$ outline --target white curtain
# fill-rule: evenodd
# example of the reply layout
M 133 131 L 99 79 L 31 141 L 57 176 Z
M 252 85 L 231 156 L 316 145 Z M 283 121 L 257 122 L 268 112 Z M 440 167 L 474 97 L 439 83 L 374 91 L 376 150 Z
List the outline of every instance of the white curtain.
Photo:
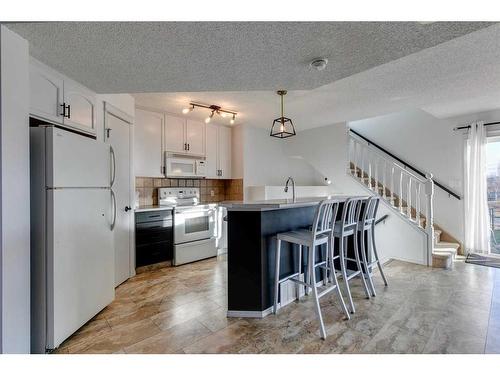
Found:
M 490 224 L 487 200 L 487 175 L 486 146 L 487 140 L 485 127 L 483 122 L 471 123 L 468 139 L 466 143 L 465 162 L 465 186 L 464 190 L 465 218 L 465 247 L 467 252 L 490 253 L 489 239 L 490 233 Z

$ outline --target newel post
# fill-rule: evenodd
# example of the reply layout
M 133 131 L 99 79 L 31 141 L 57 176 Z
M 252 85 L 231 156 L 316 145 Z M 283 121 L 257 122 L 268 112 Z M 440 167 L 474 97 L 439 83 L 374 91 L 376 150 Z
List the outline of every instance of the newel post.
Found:
M 432 256 L 434 245 L 434 238 L 433 215 L 433 204 L 434 186 L 433 177 L 432 173 L 426 173 L 425 194 L 427 198 L 427 203 L 426 222 L 425 229 L 427 236 L 427 265 L 432 267 Z

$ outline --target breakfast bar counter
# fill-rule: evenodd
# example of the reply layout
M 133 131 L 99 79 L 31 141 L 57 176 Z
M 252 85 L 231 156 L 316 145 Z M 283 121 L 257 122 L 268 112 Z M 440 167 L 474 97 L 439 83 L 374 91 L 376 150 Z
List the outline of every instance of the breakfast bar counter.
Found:
M 323 199 L 335 199 L 343 202 L 354 196 L 340 195 L 335 195 L 327 197 L 300 198 L 295 201 L 289 200 L 246 201 L 227 201 L 220 204 L 228 209 L 227 219 L 228 223 L 228 254 L 227 258 L 228 270 L 228 316 L 235 317 L 250 317 L 261 318 L 271 313 L 272 309 L 276 243 L 276 234 L 311 226 L 317 206 Z M 290 248 L 288 243 L 283 243 L 280 267 L 282 277 L 298 267 L 297 260 Z M 305 268 L 307 263 L 304 258 L 303 263 Z

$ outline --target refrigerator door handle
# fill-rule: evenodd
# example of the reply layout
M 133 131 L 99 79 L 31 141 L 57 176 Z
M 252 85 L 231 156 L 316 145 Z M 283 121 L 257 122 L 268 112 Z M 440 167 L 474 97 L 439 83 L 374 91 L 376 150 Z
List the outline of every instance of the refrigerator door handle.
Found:
M 116 174 L 116 161 L 115 154 L 114 150 L 112 146 L 110 146 L 110 152 L 112 164 L 112 171 L 110 183 L 110 187 L 112 187 L 114 185 Z
M 110 226 L 111 231 L 113 231 L 116 223 L 117 208 L 116 197 L 114 192 L 111 188 L 110 190 L 112 199 L 113 213 L 113 218 L 112 222 Z

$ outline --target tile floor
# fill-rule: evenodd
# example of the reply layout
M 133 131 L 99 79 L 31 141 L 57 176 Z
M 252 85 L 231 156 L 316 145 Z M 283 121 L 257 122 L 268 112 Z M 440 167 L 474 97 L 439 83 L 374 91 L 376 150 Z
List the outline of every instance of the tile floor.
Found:
M 226 318 L 226 259 L 221 257 L 174 268 L 165 268 L 140 274 L 118 287 L 115 301 L 61 345 L 55 353 L 486 353 L 500 353 L 500 270 L 457 262 L 452 270 L 434 269 L 393 260 L 385 266 L 390 287 L 385 288 L 377 275 L 374 281 L 379 295 L 369 300 L 365 299 L 359 280 L 354 280 L 353 293 L 357 310 L 350 321 L 345 321 L 333 293 L 321 301 L 328 337 L 323 342 L 318 335 L 318 326 L 312 301 L 307 297 L 298 303 L 292 303 L 281 310 L 277 316 L 269 316 L 263 319 L 248 319 Z

